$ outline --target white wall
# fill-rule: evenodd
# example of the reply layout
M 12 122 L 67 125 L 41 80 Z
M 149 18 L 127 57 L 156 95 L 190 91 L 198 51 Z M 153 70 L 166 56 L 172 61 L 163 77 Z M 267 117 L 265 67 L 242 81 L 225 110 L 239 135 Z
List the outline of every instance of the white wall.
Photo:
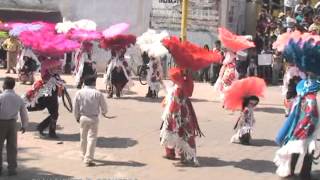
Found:
M 130 28 L 129 32 L 139 36 L 148 29 L 149 24 L 152 1 L 148 0 L 121 0 L 117 1 L 113 0 L 64 0 L 66 1 L 61 1 L 59 6 L 63 16 L 69 20 L 90 19 L 96 22 L 98 26 L 99 30 L 103 30 L 109 26 L 121 22 L 126 22 L 130 24 Z M 96 46 L 93 57 L 97 62 L 98 71 L 105 71 L 106 61 L 110 57 L 110 53 L 100 49 Z M 137 55 L 135 55 L 135 59 L 138 59 Z

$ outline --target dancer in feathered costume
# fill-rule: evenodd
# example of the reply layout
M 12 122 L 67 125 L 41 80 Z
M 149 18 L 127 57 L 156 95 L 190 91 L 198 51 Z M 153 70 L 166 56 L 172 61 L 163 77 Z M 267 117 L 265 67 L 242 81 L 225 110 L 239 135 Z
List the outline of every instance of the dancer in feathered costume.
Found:
M 30 82 L 30 84 L 33 84 L 35 80 L 34 75 L 34 73 L 38 70 L 39 64 L 38 66 L 39 61 L 38 61 L 36 56 L 32 51 L 31 49 L 25 48 L 24 48 L 19 58 L 16 69 L 18 70 L 18 78 L 21 83 L 25 84 L 26 82 Z
M 305 79 L 306 77 L 305 73 L 300 70 L 299 69 L 298 67 L 291 63 L 288 63 L 287 62 L 288 66 L 284 75 L 283 82 L 282 90 L 282 94 L 284 97 L 284 104 L 286 116 L 288 116 L 292 106 L 292 103 L 296 95 L 296 91 L 295 93 L 297 82 L 298 84 L 297 79 Z
M 155 30 L 149 29 L 148 31 L 144 33 L 139 37 L 138 36 L 136 45 L 137 44 L 142 52 L 146 53 L 149 56 L 150 60 L 148 64 L 147 82 L 149 87 L 148 88 L 148 92 L 146 96 L 147 97 L 149 97 L 154 98 L 158 96 L 158 92 L 160 91 L 161 85 L 164 83 L 162 82 L 163 76 L 163 71 L 161 63 L 161 58 L 168 54 L 168 50 L 162 45 L 161 41 L 165 38 L 169 37 L 169 35 L 167 31 L 163 31 L 159 33 L 158 34 Z
M 37 81 L 33 84 L 32 89 L 27 92 L 25 96 L 25 99 L 27 103 L 27 107 L 28 111 L 39 111 L 45 109 L 47 109 L 50 115 L 44 119 L 37 127 L 37 129 L 42 137 L 44 135 L 43 130 L 49 127 L 49 137 L 53 138 L 57 138 L 56 131 L 56 125 L 58 117 L 59 108 L 58 97 L 61 97 L 63 95 L 64 87 L 64 82 L 59 75 L 59 71 L 61 71 L 61 67 L 62 63 L 59 59 L 55 60 L 42 60 L 46 57 L 39 57 L 41 62 L 41 80 Z
M 172 37 L 169 39 L 165 39 L 163 43 L 172 55 L 178 67 L 170 70 L 170 79 L 174 84 L 172 88 L 168 89 L 168 93 L 164 101 L 165 105 L 164 111 L 162 117 L 162 124 L 160 130 L 160 135 L 161 145 L 165 146 L 166 154 L 166 158 L 171 159 L 175 159 L 178 154 L 180 157 L 180 163 L 176 165 L 189 165 L 187 164 L 198 166 L 199 164 L 196 155 L 196 144 L 195 137 L 203 135 L 199 127 L 197 118 L 191 102 L 189 98 L 192 96 L 194 86 L 192 78 L 191 70 L 196 71 L 208 66 L 209 64 L 220 61 L 222 58 L 221 54 L 206 50 L 189 42 L 180 42 L 178 38 Z
M 27 104 L 27 109 L 30 111 L 37 111 L 47 109 L 50 115 L 46 118 L 38 125 L 37 130 L 39 131 L 40 135 L 44 135 L 43 131 L 49 127 L 49 137 L 53 138 L 57 138 L 56 131 L 56 125 L 58 117 L 59 106 L 58 97 L 62 95 L 64 104 L 69 111 L 72 111 L 71 99 L 66 90 L 64 83 L 59 74 L 62 69 L 61 67 L 62 63 L 60 60 L 66 52 L 70 52 L 80 48 L 80 44 L 74 41 L 68 39 L 63 35 L 57 35 L 56 33 L 49 30 L 45 30 L 41 31 L 25 31 L 21 33 L 19 37 L 22 42 L 25 46 L 30 48 L 36 53 L 41 64 L 41 68 L 40 70 L 41 76 L 41 80 L 35 82 L 31 90 L 30 90 L 25 94 L 24 98 Z M 67 108 L 64 97 L 67 97 L 69 108 Z
M 276 153 L 274 161 L 278 167 L 276 173 L 281 177 L 293 176 L 299 155 L 303 155 L 304 157 L 302 168 L 300 172 L 301 178 L 305 180 L 311 180 L 311 173 L 314 156 L 315 151 L 319 150 L 319 146 L 317 144 L 317 137 L 320 128 L 317 99 L 317 93 L 320 89 L 320 84 L 316 77 L 320 75 L 320 62 L 318 61 L 320 57 L 320 45 L 313 45 L 311 41 L 305 42 L 299 41 L 297 42 L 291 41 L 286 47 L 284 51 L 284 55 L 289 62 L 295 64 L 296 66 L 307 74 L 307 79 L 299 82 L 297 86 L 297 96 L 293 103 L 293 105 L 288 117 L 279 132 L 276 138 L 276 141 L 281 147 Z
M 225 58 L 222 66 L 219 73 L 219 76 L 214 86 L 214 88 L 220 95 L 221 100 L 225 99 L 224 98 L 224 93 L 232 84 L 232 83 L 238 79 L 238 74 L 236 70 L 236 65 L 235 60 L 236 62 L 236 57 L 234 53 L 230 51 L 225 54 Z
M 80 89 L 82 87 L 84 80 L 86 77 L 96 75 L 96 68 L 95 66 L 96 62 L 92 60 L 93 49 L 93 45 L 91 42 L 85 41 L 82 43 L 81 49 L 77 51 L 76 55 L 75 53 L 76 63 L 75 69 L 76 79 L 76 84 L 78 89 Z
M 113 97 L 114 91 L 115 89 L 116 96 L 119 98 L 121 95 L 123 89 L 131 80 L 130 75 L 131 77 L 131 70 L 127 61 L 125 58 L 126 49 L 132 45 L 136 43 L 136 37 L 132 35 L 117 35 L 117 36 L 110 38 L 104 38 L 104 39 L 100 41 L 100 47 L 104 49 L 111 50 L 111 51 L 113 55 L 116 54 L 112 58 L 108 66 L 107 72 L 104 77 L 107 88 L 108 96 L 109 98 Z
M 160 90 L 161 86 L 163 83 L 162 81 L 163 77 L 163 71 L 161 63 L 160 58 L 152 56 L 148 64 L 149 69 L 148 70 L 147 77 L 147 81 L 149 86 L 148 88 L 148 92 L 146 96 L 147 97 L 153 98 L 157 98 L 158 97 L 158 93 Z
M 254 108 L 258 105 L 259 101 L 259 97 L 262 97 L 265 89 L 266 89 L 266 84 L 264 80 L 260 78 L 254 77 L 249 77 L 244 79 L 239 80 L 233 83 L 229 89 L 225 92 L 224 105 L 226 109 L 233 110 L 241 109 L 241 113 L 234 127 L 237 132 L 232 136 L 231 141 L 232 143 L 236 142 L 240 142 L 240 143 L 245 145 L 249 145 L 252 135 L 251 136 L 255 122 L 254 113 Z
M 220 95 L 221 100 L 223 100 L 224 96 L 224 91 L 226 91 L 232 84 L 232 83 L 238 79 L 238 74 L 236 68 L 236 53 L 244 50 L 250 48 L 255 47 L 254 43 L 248 40 L 248 38 L 244 36 L 239 36 L 232 33 L 226 29 L 222 28 L 219 28 L 219 38 L 221 41 L 224 47 L 228 48 L 228 52 L 226 52 L 224 62 L 223 60 L 223 65 L 220 71 L 218 79 L 215 84 L 214 88 Z

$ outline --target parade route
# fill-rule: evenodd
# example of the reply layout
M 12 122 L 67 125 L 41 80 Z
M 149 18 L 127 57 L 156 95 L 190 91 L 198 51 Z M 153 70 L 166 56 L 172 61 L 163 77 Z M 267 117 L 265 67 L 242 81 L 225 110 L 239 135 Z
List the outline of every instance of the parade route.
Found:
M 230 143 L 230 138 L 233 134 L 233 127 L 240 112 L 230 112 L 223 109 L 218 97 L 214 92 L 211 85 L 203 83 L 196 83 L 192 99 L 201 129 L 205 136 L 197 139 L 197 153 L 201 167 L 174 167 L 174 162 L 163 158 L 164 150 L 159 143 L 159 131 L 162 111 L 161 102 L 165 93 L 162 89 L 159 99 L 148 99 L 144 97 L 148 86 L 143 86 L 136 80 L 135 85 L 120 98 L 107 99 L 108 107 L 108 119 L 101 117 L 99 125 L 99 136 L 95 156 L 97 164 L 95 167 L 85 167 L 81 160 L 79 149 L 80 149 L 79 125 L 71 113 L 64 108 L 61 100 L 58 123 L 58 140 L 44 139 L 39 138 L 36 126 L 48 113 L 44 111 L 29 113 L 29 131 L 22 135 L 18 132 L 18 177 L 6 177 L 6 163 L 4 163 L 4 171 L 0 179 L 25 180 L 44 180 L 48 179 L 57 180 L 71 179 L 92 180 L 114 180 L 118 179 L 129 180 L 197 180 L 275 180 L 280 179 L 275 173 L 276 167 L 273 161 L 275 152 L 278 148 L 274 141 L 277 132 L 284 120 L 284 112 L 282 105 L 281 86 L 268 87 L 266 94 L 257 108 L 255 114 L 256 124 L 251 147 Z M 77 90 L 74 86 L 74 78 L 70 75 L 61 77 L 66 80 L 72 98 Z M 16 88 L 17 94 L 22 94 L 32 86 L 22 85 L 18 82 Z M 320 178 L 320 165 L 313 165 L 314 176 Z M 97 88 L 103 91 L 105 89 L 102 78 L 99 78 Z M 6 75 L 4 70 L 0 70 L 0 85 Z M 8 76 L 17 77 L 11 74 Z

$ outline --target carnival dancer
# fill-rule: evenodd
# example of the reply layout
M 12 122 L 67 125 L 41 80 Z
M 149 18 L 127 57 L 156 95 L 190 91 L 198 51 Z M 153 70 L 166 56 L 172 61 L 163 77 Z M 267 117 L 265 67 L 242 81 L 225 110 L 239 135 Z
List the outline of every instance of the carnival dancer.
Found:
M 232 84 L 232 83 L 238 79 L 238 74 L 236 70 L 236 65 L 235 60 L 236 62 L 236 57 L 234 53 L 230 51 L 225 54 L 225 58 L 223 62 L 223 64 L 220 70 L 219 76 L 214 86 L 215 90 L 218 92 L 219 92 L 221 100 L 225 99 L 224 98 L 224 91 L 228 89 Z
M 158 97 L 158 93 L 160 90 L 162 82 L 163 75 L 163 71 L 160 59 L 153 57 L 152 58 L 151 56 L 150 61 L 148 64 L 149 70 L 148 68 L 147 81 L 149 86 L 148 88 L 148 92 L 146 96 L 147 97 L 156 98 Z
M 230 141 L 233 143 L 238 142 L 245 145 L 249 145 L 252 136 L 253 128 L 255 123 L 254 112 L 254 108 L 258 105 L 259 101 L 259 97 L 263 96 L 264 91 L 266 88 L 266 84 L 264 80 L 260 78 L 254 77 L 249 77 L 244 79 L 239 80 L 233 83 L 229 89 L 225 93 L 224 104 L 225 108 L 233 111 L 236 110 L 241 109 L 240 117 L 238 119 L 234 127 L 236 133 L 232 137 Z
M 196 115 L 190 100 L 193 92 L 194 85 L 193 83 L 191 70 L 196 71 L 208 66 L 210 63 L 219 62 L 222 58 L 221 54 L 206 50 L 187 41 L 182 42 L 176 37 L 170 37 L 172 38 L 163 40 L 164 46 L 168 48 L 169 51 L 172 55 L 178 67 L 170 70 L 170 78 L 173 83 L 173 87 L 167 90 L 168 93 L 164 101 L 165 106 L 162 118 L 162 124 L 160 130 L 160 143 L 165 147 L 166 153 L 165 158 L 170 159 L 175 159 L 179 154 L 180 158 L 180 163 L 175 164 L 179 166 L 190 165 L 199 166 L 196 154 L 196 143 L 195 138 L 203 135 L 200 129 Z
M 108 66 L 107 72 L 105 76 L 105 83 L 107 86 L 108 98 L 112 98 L 115 90 L 116 97 L 117 95 L 118 99 L 121 95 L 123 89 L 130 80 L 131 80 L 130 75 L 131 75 L 129 66 L 124 56 L 126 50 L 122 50 L 117 52 L 117 56 L 112 58 L 111 61 Z
M 76 84 L 78 89 L 80 89 L 82 87 L 83 83 L 83 79 L 87 76 L 91 76 L 96 74 L 96 70 L 95 66 L 96 62 L 92 60 L 93 49 L 93 45 L 91 42 L 85 41 L 81 43 L 83 44 L 82 45 L 81 48 L 77 52 L 75 55 L 76 61 L 75 71 L 76 77 Z
M 57 34 L 54 30 L 54 26 L 48 24 L 49 27 L 34 31 L 24 31 L 19 34 L 19 38 L 24 46 L 31 49 L 37 55 L 38 59 L 41 64 L 40 68 L 41 80 L 35 82 L 32 87 L 24 96 L 28 111 L 37 111 L 45 109 L 49 110 L 49 116 L 42 121 L 38 126 L 37 129 L 42 136 L 43 132 L 49 126 L 49 137 L 53 138 L 57 138 L 56 131 L 56 125 L 58 117 L 58 111 L 59 105 L 58 100 L 58 96 L 67 97 L 69 104 L 68 110 L 72 112 L 72 105 L 70 97 L 67 92 L 64 83 L 59 74 L 62 70 L 62 62 L 60 61 L 63 57 L 65 53 L 74 51 L 80 48 L 80 44 L 78 42 L 68 39 L 65 35 Z M 63 97 L 62 100 L 65 102 Z M 65 107 L 66 103 L 64 103 Z
M 147 75 L 148 92 L 145 97 L 149 97 L 154 98 L 158 96 L 158 92 L 160 91 L 161 85 L 164 83 L 162 82 L 163 76 L 163 70 L 161 60 L 161 58 L 165 57 L 169 52 L 168 52 L 167 48 L 165 48 L 161 42 L 163 39 L 169 37 L 169 33 L 167 31 L 163 31 L 159 33 L 158 33 L 154 30 L 150 29 L 137 38 L 137 43 L 136 43 L 139 47 L 141 52 L 143 52 L 142 55 L 143 64 L 148 64 Z
M 19 58 L 16 69 L 18 70 L 18 75 L 19 81 L 23 84 L 27 83 L 25 82 L 30 82 L 30 84 L 33 84 L 35 80 L 34 75 L 34 73 L 38 70 L 39 64 L 38 66 L 39 61 L 38 61 L 36 56 L 32 51 L 31 49 L 25 48 L 24 48 Z
M 285 114 L 287 117 L 289 113 L 292 106 L 292 103 L 295 97 L 295 92 L 294 94 L 295 89 L 295 85 L 299 82 L 293 83 L 298 79 L 305 79 L 306 77 L 305 73 L 303 72 L 297 67 L 293 64 L 289 62 L 287 62 L 287 66 L 285 74 L 283 79 L 282 94 L 284 97 L 284 104 L 285 110 Z M 291 80 L 291 85 L 290 83 Z M 290 89 L 290 93 L 289 91 Z
M 104 77 L 104 81 L 107 87 L 108 97 L 108 98 L 112 98 L 115 90 L 115 93 L 118 98 L 121 96 L 123 88 L 131 83 L 132 83 L 130 76 L 131 76 L 131 69 L 127 60 L 125 57 L 126 49 L 135 44 L 137 38 L 133 35 L 121 35 L 122 34 L 109 38 L 105 38 L 100 41 L 100 47 L 107 50 L 111 50 L 112 54 L 116 54 L 117 55 L 113 56 L 108 66 L 106 75 Z
M 284 55 L 288 61 L 294 64 L 307 74 L 307 79 L 300 81 L 297 86 L 297 98 L 294 100 L 293 105 L 288 117 L 279 132 L 276 138 L 276 141 L 281 147 L 276 153 L 274 161 L 278 167 L 276 173 L 281 177 L 294 176 L 296 166 L 299 155 L 303 155 L 304 157 L 302 168 L 300 172 L 300 177 L 305 180 L 312 180 L 311 173 L 313 160 L 315 151 L 319 150 L 319 146 L 317 144 L 317 137 L 320 128 L 317 98 L 317 93 L 320 89 L 320 84 L 316 77 L 320 75 L 319 67 L 320 67 L 319 59 L 320 55 L 319 51 L 320 47 L 319 45 L 313 45 L 311 41 L 305 42 L 299 41 L 297 42 L 291 41 L 286 47 L 284 51 Z
M 56 124 L 58 119 L 59 111 L 59 106 L 58 97 L 61 97 L 63 95 L 64 87 L 64 81 L 60 78 L 59 71 L 61 71 L 61 67 L 62 63 L 60 60 L 43 60 L 44 57 L 38 57 L 42 60 L 41 69 L 41 80 L 34 82 L 32 89 L 27 92 L 24 98 L 27 103 L 27 107 L 28 111 L 39 111 L 45 109 L 47 109 L 50 115 L 44 119 L 37 127 L 37 129 L 42 137 L 43 136 L 46 135 L 42 132 L 49 127 L 49 138 L 58 138 L 56 134 Z
M 237 80 L 239 76 L 236 69 L 236 54 L 241 51 L 245 50 L 249 48 L 255 47 L 254 43 L 250 41 L 247 37 L 243 36 L 239 36 L 234 34 L 226 29 L 220 27 L 219 30 L 219 38 L 221 42 L 228 51 L 226 52 L 224 62 L 223 60 L 223 65 L 220 71 L 218 79 L 215 84 L 214 88 L 220 95 L 221 100 L 225 99 L 224 98 L 224 91 L 228 90 L 228 89 L 232 84 L 235 80 Z

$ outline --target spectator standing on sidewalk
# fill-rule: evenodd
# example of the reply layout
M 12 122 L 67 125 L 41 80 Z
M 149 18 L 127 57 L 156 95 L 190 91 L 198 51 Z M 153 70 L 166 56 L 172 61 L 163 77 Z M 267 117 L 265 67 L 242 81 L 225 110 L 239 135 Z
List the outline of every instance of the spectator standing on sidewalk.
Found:
M 212 64 L 212 73 L 211 84 L 214 85 L 217 80 L 219 76 L 220 68 L 221 70 L 223 60 L 224 58 L 221 61 L 221 63 L 216 63 Z M 221 48 L 221 43 L 218 39 L 215 43 L 215 49 L 214 47 L 213 51 L 217 51 L 218 52 L 223 56 L 224 56 L 224 53 L 222 49 Z
M 15 68 L 17 63 L 17 58 L 20 51 L 20 43 L 15 36 L 11 36 L 3 42 L 2 46 L 7 52 L 7 69 L 6 73 L 10 73 L 11 69 L 15 75 L 16 72 Z
M 200 81 L 203 82 L 209 82 L 209 72 L 210 66 L 206 67 L 200 71 Z M 209 50 L 207 51 L 211 51 L 208 49 L 210 49 L 208 45 L 206 45 L 208 44 L 204 45 L 204 49 Z
M 107 110 L 107 106 L 104 95 L 99 91 L 95 89 L 96 83 L 96 79 L 95 75 L 90 77 L 87 77 L 84 81 L 85 86 L 80 90 L 76 94 L 74 100 L 74 115 L 78 123 L 80 123 L 80 141 L 83 160 L 86 166 L 93 166 L 96 164 L 93 162 L 94 158 L 94 154 L 96 146 L 98 131 L 100 109 L 103 116 L 106 117 Z
M 16 121 L 18 117 L 18 112 L 21 119 L 22 128 L 21 126 L 21 132 L 24 133 L 28 123 L 28 116 L 26 108 L 23 99 L 14 92 L 15 83 L 14 79 L 10 77 L 6 77 L 3 84 L 3 88 L 4 92 L 0 96 L 0 176 L 2 173 L 2 152 L 5 140 L 6 142 L 6 147 L 8 167 L 8 175 L 13 176 L 17 174 L 16 170 L 17 166 L 17 125 Z

